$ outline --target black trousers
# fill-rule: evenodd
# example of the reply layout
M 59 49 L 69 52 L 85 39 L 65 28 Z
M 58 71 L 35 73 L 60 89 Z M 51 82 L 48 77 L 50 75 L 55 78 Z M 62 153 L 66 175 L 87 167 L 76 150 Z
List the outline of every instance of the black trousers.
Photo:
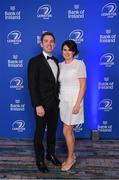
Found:
M 47 128 L 47 154 L 55 154 L 56 135 L 57 124 L 58 120 L 58 104 L 57 102 L 53 102 L 49 107 L 45 108 L 45 115 L 44 117 L 40 117 L 36 115 L 36 128 L 34 136 L 34 147 L 35 151 L 36 161 L 40 161 L 44 160 L 45 148 L 44 150 L 43 139 L 45 131 L 46 126 Z

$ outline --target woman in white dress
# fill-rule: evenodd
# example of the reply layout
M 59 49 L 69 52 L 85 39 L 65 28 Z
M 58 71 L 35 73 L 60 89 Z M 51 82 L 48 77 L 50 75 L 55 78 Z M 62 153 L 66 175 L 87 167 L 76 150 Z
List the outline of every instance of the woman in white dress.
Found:
M 64 123 L 63 128 L 63 133 L 66 141 L 67 149 L 68 151 L 66 160 L 62 163 L 61 171 L 68 171 L 73 166 L 76 161 L 76 158 L 74 152 L 75 139 L 73 131 L 73 126 L 82 123 L 84 123 L 83 101 L 83 99 L 85 94 L 86 84 L 86 70 L 84 62 L 80 60 L 75 59 L 74 56 L 79 53 L 78 52 L 77 46 L 75 42 L 72 40 L 66 40 L 62 45 L 62 52 L 64 59 L 63 63 L 59 63 L 60 69 L 59 81 L 60 83 L 60 95 L 59 93 L 60 103 L 59 105 L 60 109 L 60 113 L 61 121 Z

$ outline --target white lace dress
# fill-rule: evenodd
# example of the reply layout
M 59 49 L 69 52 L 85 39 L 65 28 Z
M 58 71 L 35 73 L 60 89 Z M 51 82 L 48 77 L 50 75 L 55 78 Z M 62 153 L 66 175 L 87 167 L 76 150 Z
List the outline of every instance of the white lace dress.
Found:
M 84 116 L 83 99 L 80 105 L 80 110 L 78 114 L 72 114 L 72 110 L 74 105 L 75 105 L 78 95 L 80 88 L 79 78 L 86 78 L 86 68 L 84 62 L 80 60 L 75 59 L 69 64 L 64 63 L 66 62 L 59 63 L 60 69 L 59 81 L 60 83 L 60 95 L 59 93 L 60 105 L 59 103 L 61 121 L 68 125 L 76 125 L 82 123 L 84 123 Z

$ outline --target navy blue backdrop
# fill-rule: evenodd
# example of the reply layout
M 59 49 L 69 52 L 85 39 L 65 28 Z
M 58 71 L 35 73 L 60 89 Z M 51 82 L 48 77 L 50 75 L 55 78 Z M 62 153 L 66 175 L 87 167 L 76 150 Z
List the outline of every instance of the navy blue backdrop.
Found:
M 68 39 L 72 39 L 77 43 L 79 50 L 79 54 L 77 58 L 81 59 L 85 62 L 87 69 L 87 90 L 85 100 L 85 124 L 79 124 L 75 129 L 76 137 L 85 138 L 91 138 L 91 129 L 98 129 L 100 132 L 101 138 L 105 139 L 112 138 L 119 138 L 119 115 L 118 111 L 119 103 L 119 57 L 119 52 L 118 48 L 119 40 L 119 15 L 118 11 L 119 7 L 119 0 L 103 0 L 99 1 L 95 0 L 91 1 L 87 0 L 74 0 L 66 1 L 62 0 L 58 1 L 54 0 L 8 0 L 0 0 L 0 68 L 1 66 L 0 75 L 0 116 L 1 114 L 0 123 L 0 137 L 12 137 L 16 138 L 33 137 L 35 122 L 34 116 L 27 85 L 27 66 L 30 58 L 40 53 L 40 45 L 39 47 L 40 38 L 43 32 L 48 31 L 53 32 L 56 38 L 56 47 L 53 53 L 58 57 L 59 61 L 63 60 L 61 53 L 61 45 L 64 40 Z M 62 124 L 59 117 L 59 120 L 57 134 L 57 138 L 62 138 Z

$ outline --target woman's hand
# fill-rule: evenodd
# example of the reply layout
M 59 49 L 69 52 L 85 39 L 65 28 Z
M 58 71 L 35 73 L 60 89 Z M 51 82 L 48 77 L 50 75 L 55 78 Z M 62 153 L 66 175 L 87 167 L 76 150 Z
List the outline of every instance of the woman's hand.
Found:
M 75 104 L 72 110 L 72 114 L 78 114 L 80 110 L 80 104 Z
M 37 116 L 43 117 L 45 115 L 45 111 L 43 107 L 44 106 L 37 106 L 36 108 L 36 112 Z

